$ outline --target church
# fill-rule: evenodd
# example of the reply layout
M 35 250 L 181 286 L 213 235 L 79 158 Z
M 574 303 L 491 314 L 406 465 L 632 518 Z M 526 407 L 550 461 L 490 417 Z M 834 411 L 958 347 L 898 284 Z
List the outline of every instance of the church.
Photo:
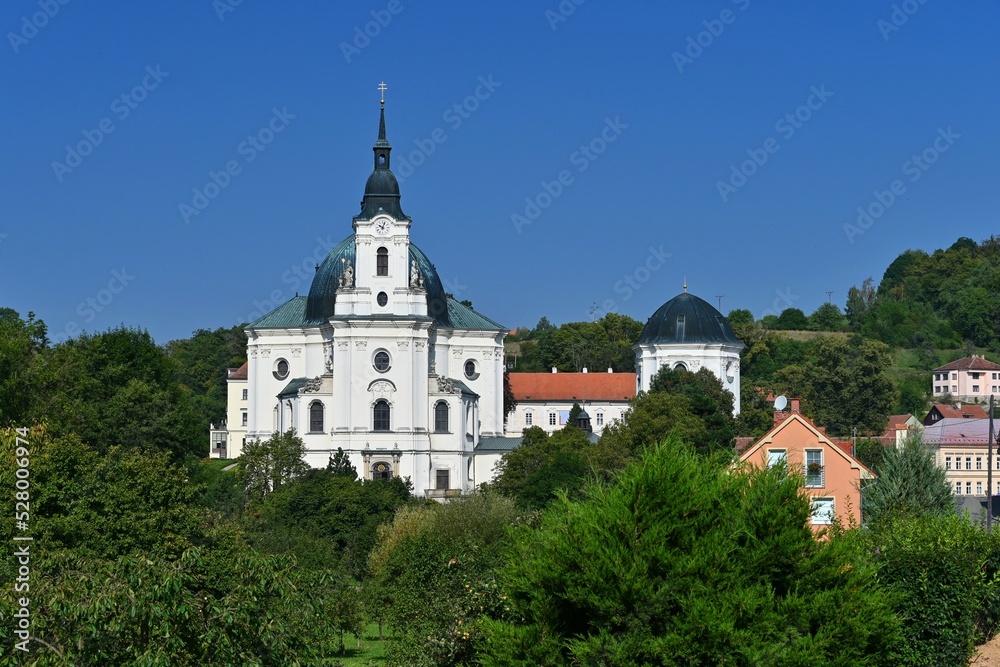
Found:
M 332 249 L 317 269 L 307 296 L 297 296 L 246 326 L 248 361 L 244 368 L 230 370 L 228 426 L 211 429 L 211 456 L 237 458 L 245 442 L 292 429 L 305 441 L 307 464 L 322 468 L 339 448 L 347 454 L 363 479 L 408 477 L 415 495 L 441 499 L 468 493 L 492 478 L 492 466 L 502 453 L 518 446 L 520 438 L 506 433 L 503 394 L 506 327 L 463 304 L 445 292 L 435 266 L 411 240 L 411 219 L 402 211 L 399 185 L 391 170 L 391 147 L 387 139 L 383 98 L 372 170 L 366 184 L 359 214 L 352 218 L 353 233 Z M 649 322 L 636 348 L 638 390 L 645 389 L 659 366 L 712 369 L 739 400 L 738 362 L 741 345 L 720 312 L 686 291 L 663 305 Z

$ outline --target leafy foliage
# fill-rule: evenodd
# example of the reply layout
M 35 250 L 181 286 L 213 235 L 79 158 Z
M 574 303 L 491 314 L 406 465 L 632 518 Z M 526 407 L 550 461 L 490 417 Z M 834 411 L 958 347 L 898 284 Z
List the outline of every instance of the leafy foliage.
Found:
M 483 619 L 484 636 L 478 645 L 483 666 L 591 664 L 610 665 L 804 665 L 808 664 L 889 665 L 898 640 L 898 622 L 875 584 L 873 569 L 854 559 L 844 541 L 816 542 L 807 524 L 810 510 L 795 481 L 779 468 L 723 475 L 723 457 L 705 458 L 673 437 L 630 465 L 613 484 L 595 486 L 579 502 L 560 498 L 544 512 L 540 530 L 518 529 L 503 575 L 513 608 L 508 618 Z
M 310 469 L 305 460 L 305 446 L 301 438 L 297 436 L 294 429 L 281 433 L 275 433 L 266 441 L 255 440 L 249 441 L 244 445 L 239 461 L 239 478 L 249 500 L 259 500 L 305 474 Z
M 574 495 L 578 492 L 589 472 L 586 454 L 591 444 L 585 433 L 572 425 L 548 435 L 540 427 L 534 426 L 524 430 L 522 443 L 519 447 L 503 455 L 496 466 L 496 476 L 489 486 L 495 491 L 515 499 L 522 508 L 541 509 L 554 499 L 560 491 Z
M 894 518 L 907 518 L 953 514 L 955 509 L 954 499 L 944 470 L 936 464 L 934 452 L 923 444 L 918 435 L 906 439 L 901 447 L 890 446 L 881 451 L 881 461 L 877 463 L 878 478 L 867 485 L 862 496 L 862 515 L 866 522 L 876 523 Z

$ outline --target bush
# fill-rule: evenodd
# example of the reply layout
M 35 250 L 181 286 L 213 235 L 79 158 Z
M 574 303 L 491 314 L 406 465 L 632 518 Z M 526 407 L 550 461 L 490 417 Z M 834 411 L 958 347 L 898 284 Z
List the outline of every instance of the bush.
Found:
M 614 484 L 591 486 L 584 501 L 557 500 L 544 512 L 540 530 L 520 529 L 502 575 L 513 607 L 508 619 L 483 619 L 484 636 L 479 645 L 481 664 L 492 666 L 585 664 L 590 665 L 890 665 L 899 636 L 897 619 L 875 584 L 874 570 L 847 539 L 817 542 L 808 525 L 811 504 L 800 492 L 797 479 L 778 468 L 735 473 L 723 465 L 724 457 L 705 458 L 673 437 L 628 466 Z
M 936 667 L 966 666 L 977 642 L 995 633 L 1000 612 L 1000 534 L 987 532 L 967 519 L 951 515 L 895 519 L 884 523 L 867 535 L 869 550 L 875 561 L 881 586 L 891 593 L 906 641 L 897 658 L 897 665 L 932 665 Z

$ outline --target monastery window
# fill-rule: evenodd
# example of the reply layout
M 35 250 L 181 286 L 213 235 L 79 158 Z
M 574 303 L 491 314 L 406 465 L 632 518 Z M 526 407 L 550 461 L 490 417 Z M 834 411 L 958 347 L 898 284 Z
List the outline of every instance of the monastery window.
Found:
M 525 412 L 524 420 L 525 426 L 529 427 L 533 425 L 533 414 L 530 410 Z M 1000 459 L 997 460 L 1000 461 Z
M 377 298 L 377 303 L 379 307 L 385 307 L 388 301 L 388 297 L 386 292 L 383 291 L 378 293 Z
M 948 457 L 945 457 L 945 469 L 947 470 L 951 470 L 952 468 L 952 460 L 950 456 L 946 456 Z
M 449 489 L 449 483 L 450 471 L 447 469 L 436 469 L 435 474 L 436 490 L 445 490 Z
M 601 411 L 597 411 L 596 414 L 596 425 L 599 426 L 603 426 L 604 424 L 604 413 Z
M 435 418 L 435 432 L 440 433 L 445 433 L 449 432 L 449 409 L 447 403 L 444 401 L 439 401 L 435 406 L 435 410 L 434 414 Z
M 324 431 L 324 407 L 321 401 L 315 401 L 310 405 L 309 412 L 309 431 L 315 433 Z
M 383 247 L 377 248 L 377 276 L 388 276 L 389 263 L 388 252 L 387 248 Z
M 373 480 L 382 479 L 392 479 L 393 476 L 392 469 L 389 463 L 385 462 L 376 462 L 372 467 L 372 473 L 371 477 Z
M 676 323 L 676 336 L 677 340 L 684 340 L 685 334 L 685 319 L 684 315 L 678 315 Z
M 388 402 L 383 399 L 378 399 L 373 406 L 373 430 L 385 432 L 390 430 L 390 407 Z
M 833 523 L 834 511 L 834 498 L 813 498 L 811 504 L 812 505 L 811 512 L 813 525 L 829 525 Z
M 972 489 L 971 480 L 970 482 L 966 482 L 966 495 L 972 495 Z
M 976 486 L 976 495 L 983 495 L 982 483 L 981 481 L 977 481 Z
M 241 418 L 242 420 L 241 425 L 243 426 L 247 426 L 248 424 L 248 413 L 246 410 L 242 410 L 244 411 L 241 411 Z
M 960 482 L 955 482 L 955 494 L 957 495 L 961 495 L 962 491 L 962 483 Z
M 982 470 L 982 457 L 976 457 L 976 470 Z
M 278 359 L 275 365 L 273 373 L 274 377 L 279 380 L 283 380 L 287 378 L 289 374 L 289 363 L 284 359 Z
M 383 350 L 377 350 L 373 357 L 373 367 L 378 371 L 383 373 L 389 370 L 391 364 L 390 357 L 387 351 Z
M 555 412 L 551 411 L 548 413 L 549 425 L 552 426 L 556 426 L 557 424 L 557 416 Z
M 476 365 L 474 361 L 470 359 L 465 362 L 464 367 L 464 372 L 465 376 L 469 379 L 476 379 L 478 376 Z
M 972 463 L 971 465 L 972 460 L 971 457 L 966 457 L 965 462 L 965 469 L 967 470 L 971 470 L 972 468 Z
M 242 392 L 242 400 L 248 400 L 248 389 L 243 389 Z

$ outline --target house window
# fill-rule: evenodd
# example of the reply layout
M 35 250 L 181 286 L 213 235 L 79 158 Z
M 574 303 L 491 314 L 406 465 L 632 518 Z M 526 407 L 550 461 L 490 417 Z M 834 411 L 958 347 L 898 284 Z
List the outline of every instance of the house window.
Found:
M 376 462 L 372 467 L 372 479 L 392 479 L 392 467 L 386 462 Z
M 812 507 L 811 515 L 813 525 L 829 525 L 833 523 L 834 513 L 834 498 L 813 498 L 811 503 Z
M 972 463 L 971 465 L 972 460 L 971 457 L 966 457 L 965 462 L 965 469 L 967 470 L 971 470 L 972 468 Z
M 951 379 L 953 380 L 957 380 L 957 373 L 952 373 Z
M 993 380 L 997 380 L 998 378 L 998 373 L 994 372 L 993 374 L 992 372 L 992 378 Z
M 390 431 L 390 407 L 388 402 L 383 399 L 378 399 L 373 406 L 373 431 Z
M 248 412 L 244 410 L 245 411 L 241 411 L 242 426 L 247 426 L 248 424 Z M 997 460 L 1000 461 L 1000 459 Z
M 449 489 L 449 469 L 436 469 L 436 490 L 445 490 Z
M 599 426 L 603 426 L 604 424 L 604 414 L 601 410 L 596 413 L 596 425 Z
M 310 404 L 309 419 L 309 425 L 310 432 L 324 432 L 324 407 L 322 403 L 317 401 Z
M 976 470 L 982 470 L 982 457 L 976 457 Z
M 952 385 L 952 393 L 957 393 L 958 389 L 957 385 Z
M 783 450 L 767 450 L 767 462 L 768 468 L 770 468 L 780 464 L 787 465 L 787 450 L 781 449 Z
M 992 393 L 997 393 L 997 386 L 992 386 Z
M 242 400 L 248 400 L 248 389 L 243 389 L 242 392 Z
M 435 432 L 440 433 L 447 433 L 449 430 L 449 409 L 447 403 L 443 401 L 439 401 L 435 406 Z
M 982 483 L 981 481 L 977 481 L 976 486 L 976 495 L 983 495 L 982 491 Z
M 971 482 L 966 482 L 966 495 L 971 495 L 972 493 L 972 487 Z
M 978 393 L 979 391 L 979 385 L 973 385 L 972 388 L 973 393 Z
M 384 247 L 377 248 L 377 276 L 388 276 L 389 261 L 388 258 L 388 250 Z
M 529 427 L 533 425 L 533 414 L 530 410 L 525 413 L 525 426 Z
M 821 488 L 825 486 L 825 478 L 823 464 L 823 451 L 820 449 L 807 449 L 805 452 L 805 486 L 811 488 Z
M 961 495 L 962 490 L 961 486 L 961 482 L 956 482 L 955 485 L 955 494 L 957 495 Z
M 951 470 L 952 468 L 952 460 L 950 456 L 946 457 L 945 458 L 945 469 L 947 470 Z
M 550 412 L 548 413 L 548 417 L 549 425 L 552 426 L 556 426 L 557 424 L 557 416 L 555 412 Z
M 971 377 L 971 379 L 976 380 L 978 380 L 980 375 L 980 373 L 970 373 Z

